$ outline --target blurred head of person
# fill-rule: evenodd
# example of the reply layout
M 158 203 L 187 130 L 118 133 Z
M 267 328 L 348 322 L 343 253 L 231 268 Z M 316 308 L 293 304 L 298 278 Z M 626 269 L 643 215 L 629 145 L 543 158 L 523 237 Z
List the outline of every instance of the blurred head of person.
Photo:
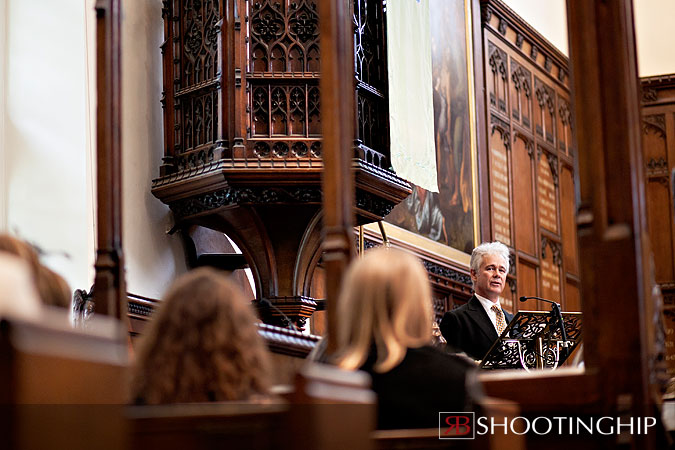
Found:
M 210 268 L 198 268 L 178 278 L 169 290 L 154 317 L 137 355 L 131 390 L 132 398 L 136 403 L 155 404 L 218 401 L 248 400 L 266 394 L 269 388 L 270 364 L 266 346 L 258 332 L 255 315 L 249 301 L 245 299 L 237 286 L 223 273 Z
M 47 305 L 65 308 L 69 308 L 71 303 L 72 295 L 71 290 L 66 280 L 60 275 L 44 265 L 39 265 L 37 275 L 37 288 L 43 303 Z
M 36 286 L 40 298 L 45 305 L 56 306 L 67 308 L 70 306 L 71 296 L 70 288 L 64 278 L 41 263 L 39 257 L 38 253 L 32 245 L 22 240 L 4 233 L 0 233 L 0 253 L 13 255 L 26 262 L 31 272 L 32 279 Z
M 432 304 L 431 289 L 426 271 L 419 260 L 412 255 L 399 250 L 379 248 L 367 252 L 350 266 L 344 278 L 337 308 L 339 320 L 337 327 L 337 362 L 340 367 L 353 370 L 362 367 L 373 347 L 378 357 L 372 369 L 383 374 L 398 365 L 406 355 L 407 349 L 432 344 Z
M 34 280 L 34 275 L 28 262 L 16 255 L 7 253 L 0 252 L 0 318 L 17 318 L 30 320 L 39 317 L 41 310 L 41 304 Z
M 37 275 L 37 270 L 40 265 L 38 253 L 29 243 L 5 233 L 0 233 L 0 252 L 8 253 L 18 257 L 27 262 L 33 272 Z

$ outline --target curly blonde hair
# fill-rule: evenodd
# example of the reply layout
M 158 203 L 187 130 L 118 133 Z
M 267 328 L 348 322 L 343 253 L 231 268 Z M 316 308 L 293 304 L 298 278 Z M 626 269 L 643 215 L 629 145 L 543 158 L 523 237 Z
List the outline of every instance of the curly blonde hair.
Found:
M 256 318 L 251 306 L 234 282 L 221 272 L 208 268 L 199 268 L 180 277 L 173 285 L 152 321 L 150 328 L 139 349 L 132 379 L 132 399 L 137 403 L 153 404 L 245 400 L 268 393 L 270 358 L 268 352 L 255 324 Z
M 366 360 L 373 345 L 376 349 L 377 360 L 373 368 L 376 372 L 384 373 L 398 365 L 405 357 L 407 349 L 432 344 L 432 302 L 431 289 L 427 273 L 419 260 L 412 255 L 399 250 L 379 248 L 366 252 L 364 257 L 352 263 L 344 278 L 337 306 L 339 321 L 337 328 L 337 364 L 342 368 L 351 370 L 360 368 Z

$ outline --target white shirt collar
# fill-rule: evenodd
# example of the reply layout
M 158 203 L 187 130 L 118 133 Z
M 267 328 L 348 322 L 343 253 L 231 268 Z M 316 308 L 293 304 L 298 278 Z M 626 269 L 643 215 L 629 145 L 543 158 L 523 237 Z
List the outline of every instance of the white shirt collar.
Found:
M 492 306 L 496 305 L 501 309 L 499 298 L 498 298 L 497 302 L 494 302 L 484 297 L 483 297 L 476 293 L 474 293 L 474 294 L 481 304 L 486 311 L 490 311 Z

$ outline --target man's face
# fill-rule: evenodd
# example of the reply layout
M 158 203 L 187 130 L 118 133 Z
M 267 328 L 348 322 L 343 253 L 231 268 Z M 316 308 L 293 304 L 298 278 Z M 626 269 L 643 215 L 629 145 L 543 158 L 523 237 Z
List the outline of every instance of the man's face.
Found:
M 494 302 L 497 301 L 505 286 L 507 271 L 503 258 L 497 255 L 485 255 L 478 271 L 471 270 L 471 277 L 474 282 L 474 289 L 477 294 Z

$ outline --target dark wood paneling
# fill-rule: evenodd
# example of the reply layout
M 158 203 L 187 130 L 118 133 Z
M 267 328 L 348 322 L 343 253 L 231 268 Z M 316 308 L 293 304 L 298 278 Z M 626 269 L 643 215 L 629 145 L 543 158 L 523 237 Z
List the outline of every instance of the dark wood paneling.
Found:
M 516 250 L 524 252 L 534 257 L 536 254 L 536 242 L 532 237 L 536 234 L 534 216 L 535 204 L 533 192 L 534 192 L 533 175 L 533 142 L 522 134 L 516 134 L 513 145 L 513 166 L 514 178 L 513 182 L 515 195 L 514 196 L 514 215 L 517 219 L 515 224 L 516 246 Z
M 493 118 L 492 135 L 490 140 L 489 155 L 490 179 L 490 203 L 492 207 L 492 219 L 493 239 L 498 240 L 509 246 L 512 246 L 512 240 L 511 227 L 512 229 L 509 165 L 509 155 L 506 148 L 509 144 L 509 131 L 499 127 L 499 119 Z
M 558 302 L 562 301 L 561 293 L 562 287 L 561 278 L 561 247 L 559 243 L 546 238 L 542 238 L 541 253 L 541 269 L 540 273 L 541 291 L 541 297 Z M 543 309 L 549 309 L 548 305 L 542 304 Z
M 574 282 L 570 282 L 568 281 L 565 286 L 565 302 L 563 308 L 568 311 L 581 311 L 581 306 L 579 289 L 578 285 Z
M 560 183 L 560 192 L 561 196 L 560 200 L 561 208 L 561 232 L 563 248 L 563 259 L 565 270 L 571 274 L 578 275 L 578 253 L 575 214 L 576 210 L 574 196 L 574 183 L 572 170 L 568 166 L 563 166 L 561 170 Z
M 565 277 L 578 275 L 576 226 L 576 205 L 573 179 L 575 163 L 567 58 L 561 54 L 504 4 L 497 0 L 485 0 L 481 2 L 482 13 L 486 102 L 485 107 L 489 129 L 486 152 L 478 154 L 489 163 L 489 198 L 491 234 L 482 238 L 500 240 L 512 248 L 516 269 L 510 276 L 517 279 L 515 295 L 550 295 L 565 304 Z M 556 254 L 556 263 L 543 257 L 542 239 L 554 246 L 548 249 L 549 259 L 554 247 Z M 560 184 L 559 176 L 563 164 L 569 170 L 564 185 Z M 534 283 L 521 282 L 521 277 L 534 273 Z M 535 272 L 520 273 L 521 267 L 535 267 Z M 561 258 L 562 244 L 569 255 L 567 261 Z M 545 280 L 543 274 L 551 275 L 556 270 L 555 284 L 552 278 Z M 535 302 L 519 307 L 535 309 Z M 545 284 L 549 285 L 546 292 L 537 291 Z M 543 262 L 553 266 L 543 271 Z M 578 305 L 578 298 L 567 303 Z M 506 220 L 507 205 L 511 213 Z M 508 191 L 508 199 L 502 198 Z
M 517 284 L 517 289 L 519 293 L 523 293 L 523 295 L 537 295 L 538 292 L 537 287 L 537 267 L 523 261 L 518 264 L 517 271 L 518 275 Z M 518 310 L 538 310 L 537 300 L 532 299 L 518 304 Z

